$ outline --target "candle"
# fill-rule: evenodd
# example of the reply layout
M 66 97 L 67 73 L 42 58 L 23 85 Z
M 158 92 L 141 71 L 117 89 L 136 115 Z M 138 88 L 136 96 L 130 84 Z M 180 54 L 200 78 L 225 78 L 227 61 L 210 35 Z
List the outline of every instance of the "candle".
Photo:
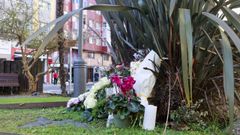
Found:
M 145 106 L 144 118 L 143 125 L 143 129 L 150 130 L 154 130 L 156 121 L 157 107 L 152 105 L 149 105 Z

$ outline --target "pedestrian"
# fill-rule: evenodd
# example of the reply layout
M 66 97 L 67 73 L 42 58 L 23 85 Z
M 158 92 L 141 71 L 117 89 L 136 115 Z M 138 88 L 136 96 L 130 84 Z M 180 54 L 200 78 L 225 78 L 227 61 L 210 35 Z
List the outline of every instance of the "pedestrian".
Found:
M 54 81 L 55 86 L 56 85 L 58 80 L 58 74 L 56 70 L 53 75 Z

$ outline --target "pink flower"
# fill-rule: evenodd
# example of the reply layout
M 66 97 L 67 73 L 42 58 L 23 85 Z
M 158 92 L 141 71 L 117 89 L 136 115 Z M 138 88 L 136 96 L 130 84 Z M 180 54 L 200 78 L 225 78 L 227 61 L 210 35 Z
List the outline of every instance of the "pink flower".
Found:
M 117 84 L 117 86 L 120 86 L 121 82 L 121 78 L 117 75 L 113 75 L 112 77 L 111 75 L 111 82 Z
M 111 82 L 117 84 L 117 85 L 121 90 L 121 91 L 125 96 L 132 88 L 133 90 L 133 86 L 135 82 L 134 78 L 130 76 L 126 77 L 122 78 L 124 79 L 120 78 L 118 75 L 114 75 L 112 76 L 111 77 Z
M 120 86 L 121 90 L 124 95 L 129 91 L 134 88 L 133 87 L 133 86 L 135 82 L 136 81 L 132 78 L 134 77 L 129 76 L 124 78 L 123 79 L 123 80 Z

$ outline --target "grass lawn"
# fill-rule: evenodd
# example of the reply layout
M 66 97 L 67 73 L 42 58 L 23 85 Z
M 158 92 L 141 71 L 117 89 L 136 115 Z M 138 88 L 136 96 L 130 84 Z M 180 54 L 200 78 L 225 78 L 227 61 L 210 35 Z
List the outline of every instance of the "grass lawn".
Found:
M 16 133 L 20 134 L 29 135 L 158 135 L 162 134 L 163 128 L 157 127 L 155 131 L 145 131 L 140 128 L 130 128 L 126 129 L 110 128 L 105 128 L 105 121 L 101 120 L 98 120 L 88 123 L 90 127 L 89 129 L 80 128 L 69 125 L 59 126 L 47 126 L 31 128 L 20 128 L 18 127 L 30 122 L 35 121 L 39 117 L 45 117 L 52 120 L 73 119 L 73 120 L 80 121 L 79 113 L 75 112 L 65 112 L 65 108 L 53 108 L 49 109 L 39 109 L 5 110 L 0 110 L 0 132 Z M 168 130 L 167 135 L 206 135 L 215 134 L 217 135 L 222 134 L 220 130 L 214 126 L 202 131 L 178 131 Z
M 54 102 L 67 101 L 71 98 L 67 97 L 55 96 L 49 96 L 47 97 L 6 97 L 0 98 L 0 104 L 11 104 L 18 103 L 22 104 L 23 103 L 32 103 L 47 102 Z

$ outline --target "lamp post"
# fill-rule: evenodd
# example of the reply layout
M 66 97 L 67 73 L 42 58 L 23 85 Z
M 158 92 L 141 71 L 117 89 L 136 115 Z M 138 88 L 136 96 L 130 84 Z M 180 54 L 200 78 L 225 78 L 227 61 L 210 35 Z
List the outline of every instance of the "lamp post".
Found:
M 86 74 L 87 68 L 86 64 L 83 59 L 82 57 L 83 45 L 83 34 L 82 36 L 83 30 L 82 28 L 83 24 L 83 12 L 80 12 L 79 15 L 79 23 L 78 40 L 78 57 L 74 62 L 74 91 L 73 96 L 76 97 L 80 95 L 78 94 L 84 93 L 86 88 Z M 83 0 L 79 0 L 79 8 L 80 10 L 83 6 Z

